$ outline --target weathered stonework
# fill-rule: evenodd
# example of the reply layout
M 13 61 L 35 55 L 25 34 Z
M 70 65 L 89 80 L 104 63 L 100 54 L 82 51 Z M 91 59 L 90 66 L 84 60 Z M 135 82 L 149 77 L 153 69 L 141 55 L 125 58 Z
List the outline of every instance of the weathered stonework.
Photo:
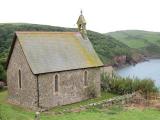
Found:
M 101 68 L 101 73 L 104 74 L 112 75 L 114 71 L 113 67 L 111 66 L 105 66 Z
M 31 71 L 25 57 L 20 45 L 19 41 L 17 39 L 10 59 L 7 71 L 7 79 L 8 89 L 9 99 L 8 97 L 9 102 L 20 105 L 27 107 L 35 107 L 38 105 L 36 104 L 37 98 L 37 93 L 36 82 L 37 78 Z M 19 88 L 18 76 L 18 72 L 20 69 L 22 77 L 21 84 L 22 82 L 22 86 L 23 87 Z
M 100 68 L 92 68 L 88 69 L 83 69 L 79 70 L 67 71 L 56 73 L 43 74 L 39 75 L 38 79 L 39 83 L 39 101 L 40 107 L 45 108 L 50 108 L 59 105 L 63 105 L 81 101 L 87 99 L 88 99 L 87 91 L 87 87 L 92 84 L 96 85 L 95 86 L 99 97 L 100 95 Z M 58 92 L 55 92 L 54 87 L 55 89 L 55 75 L 59 75 L 59 79 Z M 86 87 L 84 84 L 84 72 L 87 71 L 88 75 L 88 79 L 87 81 L 88 85 Z
M 25 56 L 21 48 L 21 46 L 18 40 L 17 39 L 10 59 L 7 71 L 7 76 L 8 90 L 9 96 L 8 100 L 12 103 L 16 104 L 30 108 L 40 107 L 41 108 L 51 108 L 55 106 L 68 104 L 81 101 L 89 98 L 87 92 L 87 87 L 88 87 L 92 84 L 94 84 L 96 88 L 97 97 L 100 96 L 100 68 L 90 68 L 75 70 L 64 71 L 55 73 L 48 73 L 36 75 L 33 74 L 28 64 Z M 18 72 L 20 69 L 22 76 L 21 82 L 23 87 L 19 88 L 18 76 Z M 58 75 L 58 92 L 55 92 L 55 75 Z M 85 86 L 84 78 L 84 74 L 86 70 L 87 72 L 87 86 Z

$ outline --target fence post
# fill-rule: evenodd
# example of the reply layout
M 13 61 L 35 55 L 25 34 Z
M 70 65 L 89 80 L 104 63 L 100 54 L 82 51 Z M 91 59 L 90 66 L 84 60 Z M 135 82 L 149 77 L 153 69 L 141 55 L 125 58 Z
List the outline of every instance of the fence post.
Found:
M 36 112 L 35 116 L 35 120 L 40 120 L 40 112 Z

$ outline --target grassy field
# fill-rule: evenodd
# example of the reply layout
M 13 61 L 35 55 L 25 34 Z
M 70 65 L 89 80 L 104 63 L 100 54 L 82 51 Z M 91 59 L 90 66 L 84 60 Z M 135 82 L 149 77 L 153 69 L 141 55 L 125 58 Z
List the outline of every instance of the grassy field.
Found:
M 137 51 L 138 52 L 147 56 L 151 56 L 158 57 L 160 56 L 160 32 L 154 32 L 138 30 L 121 30 L 123 31 L 118 31 L 107 33 L 105 34 L 108 35 L 109 35 L 116 39 L 125 44 L 129 47 Z
M 81 112 L 77 113 L 67 113 L 55 115 L 51 114 L 47 114 L 45 113 L 41 114 L 41 120 L 160 120 L 160 111 L 153 109 L 139 110 L 141 109 L 133 109 L 127 110 L 122 107 L 117 106 L 113 106 L 113 107 L 106 109 L 95 108 L 91 108 Z M 34 120 L 34 112 L 24 109 L 14 105 L 11 105 L 6 102 L 7 92 L 8 91 L 1 91 L 0 94 L 0 115 L 3 116 L 4 119 L 1 120 Z M 88 100 L 86 101 L 70 105 L 63 106 L 55 108 L 49 112 L 51 113 L 54 111 L 62 110 L 67 108 L 70 109 L 76 107 L 80 106 L 78 105 L 86 104 L 105 99 L 116 96 L 108 93 L 103 93 L 101 98 Z
M 160 46 L 160 33 L 156 32 L 143 31 L 137 30 L 125 30 L 123 31 L 119 31 L 108 33 L 106 34 L 109 35 L 110 35 L 120 41 L 132 48 L 142 48 L 147 46 L 151 44 L 154 44 Z

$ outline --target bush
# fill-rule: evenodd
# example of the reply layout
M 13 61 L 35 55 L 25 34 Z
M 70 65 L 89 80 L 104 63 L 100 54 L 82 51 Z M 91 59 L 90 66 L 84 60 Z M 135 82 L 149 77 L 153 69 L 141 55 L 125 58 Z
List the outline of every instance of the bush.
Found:
M 153 80 L 149 79 L 145 79 L 141 80 L 137 78 L 127 78 L 129 77 L 125 78 L 121 77 L 114 74 L 111 76 L 110 76 L 106 74 L 102 74 L 101 78 L 102 82 L 102 86 L 100 86 L 104 89 L 102 90 L 105 90 L 109 92 L 119 94 L 121 95 L 134 92 L 135 91 L 140 91 L 138 90 L 142 91 L 142 93 L 146 95 L 147 94 L 151 92 L 157 92 L 158 90 Z
M 5 81 L 6 79 L 6 71 L 5 71 L 3 66 L 0 64 L 0 79 L 1 81 Z

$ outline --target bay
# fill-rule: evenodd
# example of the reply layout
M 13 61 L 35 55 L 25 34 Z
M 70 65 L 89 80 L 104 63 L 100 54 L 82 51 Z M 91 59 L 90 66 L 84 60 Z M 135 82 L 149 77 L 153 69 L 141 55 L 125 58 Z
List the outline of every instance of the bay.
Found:
M 160 59 L 150 59 L 147 61 L 141 62 L 133 66 L 133 65 L 122 68 L 117 70 L 116 73 L 121 76 L 124 77 L 132 77 L 130 78 L 137 77 L 141 79 L 148 78 L 149 78 L 155 81 L 156 84 L 159 88 L 160 86 Z

